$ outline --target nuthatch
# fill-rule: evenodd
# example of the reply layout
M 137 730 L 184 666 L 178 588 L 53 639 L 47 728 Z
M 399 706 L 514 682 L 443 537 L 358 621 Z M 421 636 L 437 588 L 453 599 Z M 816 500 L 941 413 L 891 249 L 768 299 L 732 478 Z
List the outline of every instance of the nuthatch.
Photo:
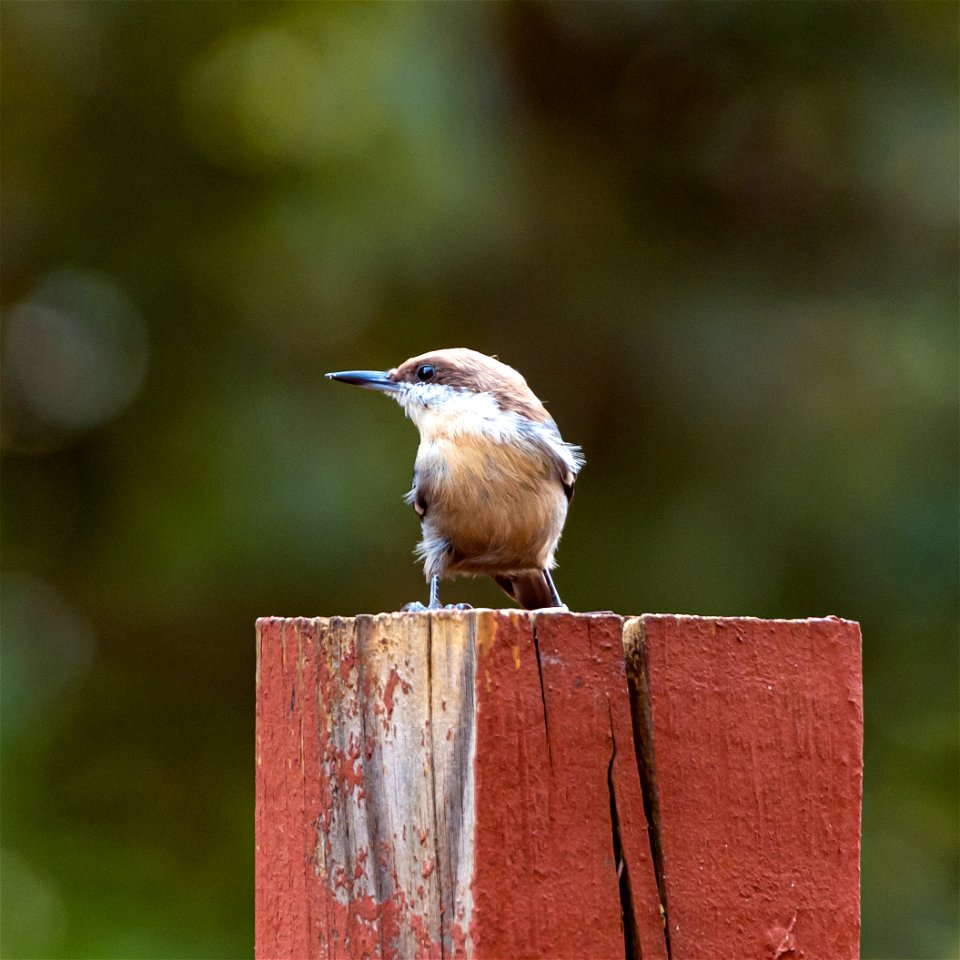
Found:
M 423 537 L 416 551 L 430 583 L 430 609 L 439 608 L 439 579 L 457 575 L 488 575 L 525 609 L 562 606 L 550 573 L 578 471 L 584 462 L 578 447 L 564 442 L 553 419 L 518 372 L 496 359 L 466 348 L 437 350 L 410 359 L 390 371 L 350 371 L 327 373 L 327 377 L 389 394 L 397 401 L 421 433 L 412 488 L 405 498 L 420 515 Z

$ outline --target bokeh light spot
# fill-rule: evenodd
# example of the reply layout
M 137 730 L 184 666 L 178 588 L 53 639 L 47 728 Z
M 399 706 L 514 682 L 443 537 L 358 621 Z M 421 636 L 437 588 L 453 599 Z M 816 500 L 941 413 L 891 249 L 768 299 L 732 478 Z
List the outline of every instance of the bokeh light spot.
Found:
M 277 27 L 234 33 L 195 65 L 186 82 L 185 91 L 187 129 L 195 142 L 213 161 L 230 166 L 256 166 L 266 161 L 306 166 L 361 153 L 375 136 L 383 120 L 383 107 L 372 88 L 371 65 L 356 31 L 338 30 L 336 36 L 300 37 L 291 29 Z
M 93 428 L 117 416 L 133 399 L 142 385 L 148 366 L 148 338 L 140 313 L 118 286 L 105 276 L 73 269 L 67 269 L 48 275 L 28 298 L 10 307 L 4 323 L 4 372 L 12 383 L 16 398 L 39 418 L 56 427 L 75 430 Z
M 2 715 L 4 737 L 29 729 L 30 723 L 62 692 L 66 685 L 84 673 L 92 662 L 96 651 L 94 631 L 85 617 L 71 606 L 58 590 L 45 581 L 33 575 L 18 572 L 4 574 L 2 588 L 3 630 Z

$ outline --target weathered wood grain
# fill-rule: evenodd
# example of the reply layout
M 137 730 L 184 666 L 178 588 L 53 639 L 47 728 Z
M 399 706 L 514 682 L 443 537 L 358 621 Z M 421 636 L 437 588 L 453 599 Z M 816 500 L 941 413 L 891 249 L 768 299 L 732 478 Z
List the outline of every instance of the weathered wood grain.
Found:
M 305 620 L 263 619 L 258 624 L 257 806 L 257 957 L 281 957 L 597 957 L 635 955 L 666 957 L 632 738 L 618 617 L 480 610 Z
M 256 951 L 259 959 L 347 957 L 607 958 L 692 960 L 703 957 L 854 957 L 858 950 L 862 707 L 859 628 L 841 620 L 774 621 L 478 610 L 258 622 Z

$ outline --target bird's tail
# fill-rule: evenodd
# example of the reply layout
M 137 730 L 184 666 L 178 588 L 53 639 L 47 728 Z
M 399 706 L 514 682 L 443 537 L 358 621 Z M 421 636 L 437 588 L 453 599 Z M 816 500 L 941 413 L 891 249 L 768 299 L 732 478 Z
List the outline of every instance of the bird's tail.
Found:
M 494 579 L 501 588 L 524 608 L 528 610 L 562 606 L 562 604 L 549 571 L 545 569 L 518 572 L 514 574 L 494 576 Z

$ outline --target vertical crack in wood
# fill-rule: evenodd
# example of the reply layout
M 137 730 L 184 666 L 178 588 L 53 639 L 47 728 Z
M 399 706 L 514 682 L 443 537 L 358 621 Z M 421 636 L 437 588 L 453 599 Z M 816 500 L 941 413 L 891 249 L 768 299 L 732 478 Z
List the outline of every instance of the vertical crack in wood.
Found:
M 440 827 L 437 806 L 443 802 L 443 798 L 437 796 L 436 759 L 434 745 L 433 688 L 433 618 L 432 614 L 427 617 L 427 648 L 426 655 L 427 677 L 427 715 L 430 749 L 430 768 L 433 820 L 434 868 L 436 873 L 439 911 L 437 936 L 440 952 L 440 960 L 445 960 L 444 927 L 444 898 L 442 870 L 440 861 L 441 849 Z
M 446 957 L 472 955 L 472 891 L 475 835 L 474 778 L 474 758 L 476 746 L 475 686 L 477 621 L 486 615 L 471 612 L 464 614 L 439 613 L 432 620 L 430 660 L 431 710 L 430 748 L 434 774 L 432 785 L 437 839 L 435 865 L 431 874 L 436 882 L 439 900 L 436 927 Z
M 611 712 L 610 717 L 610 730 L 612 749 L 607 772 L 612 840 L 620 901 L 625 960 L 641 960 L 640 941 L 628 866 L 623 855 L 620 824 L 613 775 L 613 766 L 618 753 Z
M 637 618 L 624 623 L 624 639 L 631 718 L 637 765 L 640 777 L 644 810 L 647 819 L 650 845 L 663 920 L 665 943 L 668 960 L 672 957 L 671 950 L 669 917 L 666 891 L 663 849 L 660 828 L 660 810 L 656 771 L 651 700 L 645 626 L 641 618 Z
M 444 935 L 449 938 L 449 950 L 455 956 L 459 939 L 463 938 L 463 947 L 469 956 L 472 945 L 469 941 L 469 919 L 472 913 L 472 905 L 469 901 L 473 870 L 473 857 L 463 846 L 465 840 L 472 847 L 472 824 L 465 819 L 467 810 L 473 810 L 473 757 L 475 749 L 475 679 L 477 615 L 473 614 L 466 621 L 466 641 L 457 660 L 455 687 L 461 693 L 454 724 L 451 729 L 453 752 L 447 757 L 448 768 L 443 800 L 447 823 L 446 836 L 448 864 L 446 868 L 447 882 L 447 901 L 443 903 L 445 914 L 443 926 Z
M 548 713 L 543 678 L 540 649 L 537 625 L 537 616 L 535 614 L 530 617 L 531 628 L 534 644 L 536 657 L 543 714 L 544 728 L 549 765 L 552 771 L 553 767 L 551 744 L 549 730 Z
M 319 746 L 324 743 L 323 725 L 324 707 L 322 700 L 324 686 L 320 679 L 322 672 L 320 664 L 330 643 L 331 628 L 329 621 L 322 618 L 316 618 L 313 622 L 315 628 L 313 646 L 313 654 L 316 659 L 318 673 L 317 682 L 313 691 L 315 728 L 310 735 L 319 752 Z M 323 876 L 327 868 L 327 840 L 328 836 L 324 822 L 324 812 L 319 808 L 311 826 L 314 834 L 314 852 L 311 863 L 315 878 Z M 322 956 L 329 951 L 330 933 L 333 926 L 330 901 L 326 898 L 321 898 L 319 908 L 323 918 L 318 931 L 318 942 Z M 322 765 L 318 754 L 318 774 L 321 774 Z M 312 918 L 313 907 L 308 915 Z
M 365 820 L 369 845 L 368 853 L 372 855 L 373 865 L 371 877 L 375 903 L 381 904 L 387 895 L 393 895 L 392 877 L 386 874 L 386 867 L 380 854 L 385 844 L 384 837 L 387 830 L 378 813 L 378 805 L 360 801 L 359 796 L 357 802 L 358 814 Z M 364 631 L 363 621 L 358 619 L 354 624 L 353 643 L 357 653 L 357 691 L 368 689 L 368 649 L 376 640 L 376 627 L 369 623 Z M 361 708 L 359 713 L 361 753 L 359 758 L 363 771 L 363 784 L 375 783 L 380 772 L 366 760 L 368 739 L 376 734 L 367 730 L 367 711 Z M 386 946 L 384 939 L 385 929 L 378 923 L 378 933 L 382 949 Z M 341 662 L 342 648 L 338 655 L 338 662 Z M 349 819 L 346 826 L 349 831 Z
M 355 862 L 357 848 L 363 842 L 361 828 L 365 827 L 370 838 L 372 824 L 365 804 L 362 808 L 354 802 L 352 793 L 335 774 L 332 785 L 335 812 L 341 818 L 343 826 L 343 849 L 339 854 L 337 866 L 343 872 L 351 862 Z M 341 664 L 344 658 L 344 644 L 359 652 L 361 641 L 362 621 L 358 619 L 350 623 L 341 620 L 337 623 L 335 633 L 337 643 L 334 663 Z M 337 754 L 341 757 L 349 756 L 349 734 L 343 716 L 346 699 L 349 695 L 346 689 L 342 690 L 331 738 L 336 745 Z M 336 886 L 337 877 L 335 873 L 332 877 L 336 893 L 342 896 L 345 904 L 350 901 L 351 891 L 347 886 Z M 378 842 L 379 831 L 375 826 L 372 831 L 373 850 Z M 377 934 L 382 943 L 383 930 L 378 923 Z M 345 689 L 349 681 L 341 677 L 341 683 Z

